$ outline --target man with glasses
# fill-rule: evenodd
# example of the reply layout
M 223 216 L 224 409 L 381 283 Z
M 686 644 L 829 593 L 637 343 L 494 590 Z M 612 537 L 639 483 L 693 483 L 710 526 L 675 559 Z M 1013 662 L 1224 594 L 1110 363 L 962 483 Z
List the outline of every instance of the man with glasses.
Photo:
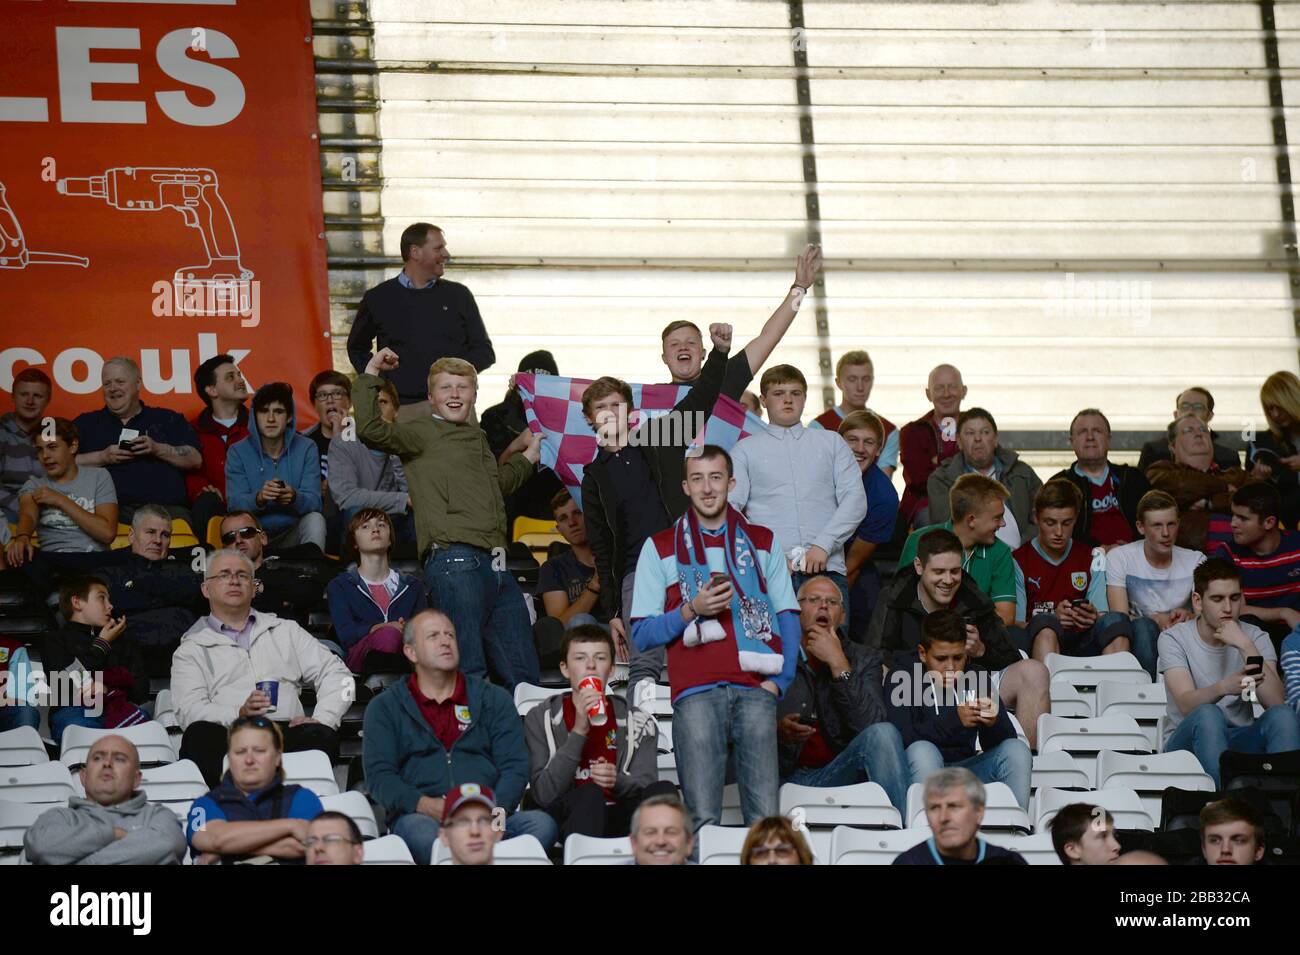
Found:
M 1204 421 L 1194 414 L 1183 414 L 1168 427 L 1168 443 L 1174 459 L 1154 462 L 1146 472 L 1152 487 L 1170 494 L 1178 505 L 1180 523 L 1177 544 L 1188 549 L 1212 552 L 1232 541 L 1230 499 L 1233 492 L 1249 480 L 1247 473 L 1237 465 L 1224 469 L 1215 462 L 1210 429 Z
M 309 823 L 307 836 L 303 843 L 306 850 L 306 862 L 310 865 L 361 865 L 364 859 L 363 837 L 354 820 L 344 813 L 336 811 L 325 811 L 315 816 Z
M 889 720 L 882 692 L 883 658 L 878 651 L 841 638 L 837 632 L 844 615 L 843 599 L 835 582 L 821 575 L 807 580 L 800 589 L 802 644 L 794 679 L 777 709 L 781 781 L 816 787 L 846 786 L 869 781 L 879 782 L 900 814 L 905 815 L 908 778 L 907 765 L 900 733 Z
M 1197 417 L 1208 427 L 1214 415 L 1214 398 L 1206 388 L 1192 386 L 1178 395 L 1172 417 L 1176 419 L 1189 414 Z M 1167 433 L 1154 438 L 1143 445 L 1137 469 L 1145 473 L 1153 463 L 1173 458 Z M 1213 460 L 1221 470 L 1241 466 L 1240 456 L 1237 452 L 1218 443 L 1216 433 L 1211 431 L 1210 436 L 1213 443 Z
M 320 749 L 338 758 L 338 725 L 355 696 L 354 679 L 344 663 L 297 623 L 254 609 L 255 570 L 251 560 L 235 549 L 217 551 L 209 560 L 202 591 L 209 603 L 209 612 L 186 633 L 172 660 L 171 689 L 183 734 L 180 757 L 193 759 L 210 786 L 218 785 L 227 744 L 227 727 L 239 716 L 266 716 L 282 724 L 286 752 Z M 299 695 L 306 686 L 314 687 L 317 701 L 310 718 L 305 712 Z
M 282 566 L 283 561 L 295 558 L 321 558 L 319 553 L 313 545 L 282 549 L 278 555 L 267 554 L 268 538 L 257 519 L 251 512 L 236 509 L 225 516 L 220 525 L 221 547 L 238 550 L 253 563 L 258 586 L 253 601 L 254 609 L 306 623 L 310 609 L 319 603 L 324 584 L 318 576 Z

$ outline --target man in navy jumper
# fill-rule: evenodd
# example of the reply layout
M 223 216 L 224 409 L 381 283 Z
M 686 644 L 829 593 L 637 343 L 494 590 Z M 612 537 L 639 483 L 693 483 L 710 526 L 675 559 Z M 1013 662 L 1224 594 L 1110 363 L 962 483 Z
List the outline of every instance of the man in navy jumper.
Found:
M 691 504 L 685 516 L 646 540 L 637 563 L 632 607 L 633 639 L 640 651 L 666 645 L 674 706 L 674 745 L 683 795 L 694 817 L 694 828 L 719 823 L 729 748 L 733 753 L 745 825 L 778 812 L 777 700 L 793 681 L 801 633 L 799 612 L 785 558 L 769 529 L 750 523 L 726 502 L 734 483 L 730 456 L 720 447 L 706 444 L 697 457 L 686 458 L 683 488 Z
M 403 231 L 399 245 L 404 268 L 398 275 L 368 290 L 364 295 L 348 337 L 347 348 L 350 360 L 358 373 L 364 373 L 373 355 L 387 346 L 403 355 L 403 364 L 384 375 L 395 384 L 403 407 L 428 401 L 425 372 L 438 358 L 453 357 L 469 361 L 480 373 L 495 363 L 495 353 L 473 295 L 466 286 L 443 279 L 444 269 L 450 258 L 442 229 L 428 223 L 414 223 Z
M 1024 858 L 1014 851 L 992 845 L 979 838 L 978 831 L 984 816 L 986 797 L 985 787 L 973 773 L 963 768 L 947 768 L 935 772 L 926 779 L 924 785 L 924 803 L 927 820 L 932 832 L 931 837 L 896 857 L 893 865 L 976 865 L 994 862 L 1004 864 L 1026 865 Z
M 508 813 L 504 823 L 507 837 L 531 833 L 548 849 L 556 840 L 558 828 L 549 815 L 540 811 L 515 812 L 529 778 L 529 758 L 521 722 L 509 693 L 483 679 L 461 673 L 455 629 L 449 617 L 437 609 L 419 613 L 404 626 L 402 651 L 415 668 L 410 677 L 389 687 L 367 706 L 363 729 L 363 765 L 371 797 L 388 812 L 388 829 L 406 842 L 417 864 L 430 864 L 443 813 L 445 796 L 453 787 L 472 782 L 493 789 L 498 805 Z

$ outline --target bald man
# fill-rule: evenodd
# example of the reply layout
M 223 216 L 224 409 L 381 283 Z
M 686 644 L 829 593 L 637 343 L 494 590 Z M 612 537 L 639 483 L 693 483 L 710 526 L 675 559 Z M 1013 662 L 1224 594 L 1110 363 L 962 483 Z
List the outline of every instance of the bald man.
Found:
M 140 786 L 142 779 L 138 751 L 130 741 L 119 735 L 105 735 L 94 742 L 79 775 L 86 797 L 70 797 L 67 807 L 50 808 L 28 829 L 23 843 L 26 860 L 37 865 L 146 865 L 179 864 L 187 848 L 177 816 L 167 807 L 148 803 Z
M 934 471 L 957 452 L 957 419 L 967 392 L 960 371 L 952 365 L 942 363 L 929 373 L 925 394 L 933 408 L 926 414 L 902 427 L 899 439 L 905 489 L 900 505 L 898 528 L 904 532 L 912 525 L 919 526 L 929 522 L 927 482 Z

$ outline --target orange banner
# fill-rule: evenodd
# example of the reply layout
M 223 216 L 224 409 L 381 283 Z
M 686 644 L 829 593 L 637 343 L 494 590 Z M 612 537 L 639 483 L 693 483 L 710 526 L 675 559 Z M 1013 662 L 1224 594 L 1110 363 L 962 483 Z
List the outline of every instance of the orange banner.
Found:
M 202 405 L 194 393 L 193 372 L 204 359 L 224 351 L 235 356 L 251 387 L 285 379 L 299 396 L 300 419 L 307 417 L 306 386 L 313 374 L 332 365 L 310 12 L 308 0 L 0 0 L 0 313 L 0 387 L 10 391 L 14 374 L 31 364 L 42 368 L 56 383 L 50 413 L 68 416 L 100 406 L 101 363 L 117 354 L 132 358 L 141 366 L 145 401 L 193 415 Z

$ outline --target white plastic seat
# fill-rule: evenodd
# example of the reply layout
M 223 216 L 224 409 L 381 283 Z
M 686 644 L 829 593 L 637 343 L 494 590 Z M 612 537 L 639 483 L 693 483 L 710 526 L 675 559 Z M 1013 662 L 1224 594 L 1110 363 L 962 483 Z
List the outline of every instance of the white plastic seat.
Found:
M 569 836 L 564 845 L 564 865 L 615 865 L 624 864 L 632 860 L 633 854 L 630 841 L 627 837 L 605 838 L 590 837 L 579 834 L 574 834 Z
M 283 753 L 282 760 L 286 783 L 293 783 L 310 789 L 319 797 L 338 795 L 339 787 L 328 755 L 319 749 L 306 751 Z
M 1160 826 L 1162 795 L 1165 789 L 1172 787 L 1187 790 L 1213 791 L 1215 787 L 1212 778 L 1207 774 L 1194 754 L 1188 751 L 1174 751 L 1167 753 L 1140 755 L 1133 755 L 1111 752 L 1099 753 L 1097 765 L 1098 789 L 1128 788 L 1137 792 L 1145 809 L 1155 825 Z
M 0 800 L 0 854 L 11 854 L 15 856 L 22 850 L 25 833 L 41 814 L 51 808 L 49 804 L 35 804 Z
M 1167 713 L 1167 692 L 1163 682 L 1148 684 L 1131 684 L 1107 680 L 1097 684 L 1096 697 L 1097 716 L 1103 716 L 1113 713 L 1122 713 L 1132 716 L 1147 735 L 1153 751 L 1159 751 L 1161 742 L 1159 735 L 1159 722 Z
M 882 830 L 872 831 L 843 826 L 833 829 L 829 855 L 832 865 L 890 865 L 898 855 L 930 837 L 930 829 Z
M 321 797 L 322 810 L 340 812 L 350 817 L 360 830 L 363 839 L 370 840 L 378 838 L 379 833 L 378 824 L 371 804 L 363 793 L 356 791 L 349 791 L 337 795 Z
M 787 783 L 780 788 L 779 798 L 781 814 L 812 828 L 829 828 L 839 825 L 856 826 L 866 828 L 901 828 L 902 821 L 898 810 L 891 805 L 884 790 L 878 783 L 867 782 L 843 787 L 812 787 Z
M 179 717 L 174 705 L 170 689 L 164 689 L 159 691 L 155 699 L 154 708 L 154 720 L 169 730 L 174 729 L 179 729 Z
M 986 800 L 984 820 L 981 826 L 981 832 L 1000 831 L 1027 833 L 1033 830 L 1032 820 L 1027 812 L 1020 807 L 1013 792 L 1006 783 L 996 782 L 985 785 Z M 908 828 L 915 830 L 930 828 L 925 814 L 924 797 L 924 783 L 912 783 L 908 791 Z
M 988 843 L 1018 852 L 1031 865 L 1062 865 L 1053 845 L 1051 834 L 1047 832 L 1038 832 L 1031 835 L 1010 835 L 1003 833 L 989 833 L 981 835 Z
M 49 761 L 49 755 L 37 729 L 25 726 L 0 733 L 0 767 L 37 765 Z
M 629 687 L 628 692 L 628 704 L 649 712 L 660 721 L 671 721 L 673 711 L 671 699 L 671 687 L 662 683 L 654 682 L 652 695 L 645 690 L 641 690 L 639 696 L 633 691 L 637 688 Z
M 562 688 L 542 687 L 526 683 L 520 683 L 514 689 L 514 704 L 518 713 L 521 718 L 525 717 L 534 707 L 552 697 L 567 692 Z
M 1079 689 L 1092 689 L 1101 681 L 1125 682 L 1135 684 L 1151 684 L 1151 677 L 1134 656 L 1129 651 L 1088 657 L 1075 657 L 1054 653 L 1048 654 L 1045 661 L 1052 681 L 1064 681 Z
M 695 834 L 699 844 L 699 865 L 739 865 L 741 851 L 749 830 L 742 826 L 723 826 L 705 825 Z
M 1050 711 L 1052 715 L 1070 718 L 1089 718 L 1094 716 L 1092 701 L 1086 698 L 1073 684 L 1063 680 L 1053 680 L 1050 685 Z
M 1147 736 L 1131 715 L 1116 714 L 1088 719 L 1067 719 L 1043 713 L 1039 718 L 1037 739 L 1040 754 L 1065 750 L 1073 756 L 1079 768 L 1086 773 L 1091 784 L 1096 779 L 1095 766 L 1097 753 L 1106 750 L 1148 753 L 1152 748 Z
M 743 816 L 740 799 L 739 786 L 735 783 L 724 786 L 720 820 L 720 826 L 725 827 L 743 826 Z
M 364 842 L 364 848 L 363 865 L 415 865 L 414 860 L 406 844 L 398 835 L 388 835 Z
M 1140 829 L 1150 831 L 1154 830 L 1154 823 L 1136 792 L 1132 789 L 1113 788 L 1084 793 L 1070 792 L 1048 789 L 1042 790 L 1038 795 L 1036 830 L 1042 831 L 1060 809 L 1070 804 L 1079 803 L 1103 807 L 1113 815 L 1116 829 Z
M 1062 750 L 1034 756 L 1030 789 L 1035 791 L 1044 788 L 1069 789 L 1091 789 L 1091 781 L 1086 772 L 1079 768 L 1071 754 Z
M 76 794 L 70 772 L 60 763 L 54 761 L 26 766 L 0 768 L 0 800 L 33 804 L 66 804 L 67 800 Z
M 111 729 L 101 729 L 74 725 L 67 727 L 63 734 L 59 761 L 70 770 L 84 765 L 89 755 L 90 749 L 97 740 L 108 735 L 121 736 L 133 743 L 138 750 L 141 766 L 169 764 L 176 761 L 177 753 L 170 736 L 161 724 L 153 720 L 133 726 Z
M 553 865 L 537 837 L 526 834 L 497 842 L 493 852 L 493 865 Z M 440 838 L 434 843 L 433 865 L 451 865 L 453 861 L 449 850 Z

